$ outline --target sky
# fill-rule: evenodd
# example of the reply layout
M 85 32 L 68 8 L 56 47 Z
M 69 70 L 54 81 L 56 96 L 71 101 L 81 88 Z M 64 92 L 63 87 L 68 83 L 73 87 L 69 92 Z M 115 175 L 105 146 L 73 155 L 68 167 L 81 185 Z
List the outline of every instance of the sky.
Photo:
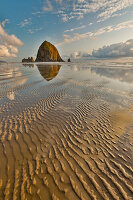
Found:
M 19 61 L 32 55 L 35 60 L 39 46 L 45 39 L 55 45 L 64 59 L 67 59 L 68 57 L 77 59 L 82 58 L 84 59 L 89 58 L 103 59 L 110 58 L 133 57 L 133 0 L 25 0 L 21 1 L 15 0 L 0 0 L 0 60 L 15 61 Z

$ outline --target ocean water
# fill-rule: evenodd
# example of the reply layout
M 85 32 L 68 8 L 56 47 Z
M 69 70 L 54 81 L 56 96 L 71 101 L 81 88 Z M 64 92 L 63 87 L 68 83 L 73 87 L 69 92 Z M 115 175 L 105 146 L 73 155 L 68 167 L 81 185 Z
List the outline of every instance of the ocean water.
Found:
M 94 199 L 98 200 L 101 199 L 124 199 L 128 200 L 133 199 L 133 62 L 125 60 L 112 60 L 102 61 L 99 60 L 95 61 L 80 61 L 69 63 L 46 63 L 26 64 L 18 63 L 0 64 L 0 156 L 1 160 L 0 169 L 0 199 L 17 199 L 27 200 L 35 199 L 39 200 L 60 199 L 81 199 L 85 200 Z

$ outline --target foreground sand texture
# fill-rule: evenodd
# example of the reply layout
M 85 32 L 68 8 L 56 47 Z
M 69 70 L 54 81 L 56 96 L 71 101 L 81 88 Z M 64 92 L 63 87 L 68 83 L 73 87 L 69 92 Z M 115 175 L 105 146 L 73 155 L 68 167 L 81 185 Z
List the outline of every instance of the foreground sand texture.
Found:
M 129 200 L 133 199 L 133 102 L 133 74 L 132 63 L 124 69 L 125 64 L 113 63 L 107 65 L 105 70 L 103 63 L 99 67 L 99 63 L 83 64 L 57 66 L 49 65 L 50 71 L 44 64 L 44 73 L 42 64 L 40 72 L 36 66 L 22 66 L 21 64 L 9 65 L 0 65 L 0 166 L 0 200 L 47 200 L 51 199 L 56 200 L 81 200 L 87 200 L 91 199 L 100 200 L 110 200 L 114 199 L 119 200 Z M 46 75 L 43 78 L 42 74 Z

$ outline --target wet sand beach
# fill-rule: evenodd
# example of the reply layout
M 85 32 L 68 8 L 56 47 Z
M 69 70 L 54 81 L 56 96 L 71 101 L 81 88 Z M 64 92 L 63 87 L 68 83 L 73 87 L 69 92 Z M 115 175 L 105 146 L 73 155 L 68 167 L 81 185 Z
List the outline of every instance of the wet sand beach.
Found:
M 45 63 L 28 65 L 16 64 L 1 64 L 0 67 L 0 200 L 51 200 L 49 199 L 58 200 L 88 200 L 92 199 L 97 200 L 133 200 L 133 63 L 125 61 L 91 61 L 83 63 L 43 64 Z

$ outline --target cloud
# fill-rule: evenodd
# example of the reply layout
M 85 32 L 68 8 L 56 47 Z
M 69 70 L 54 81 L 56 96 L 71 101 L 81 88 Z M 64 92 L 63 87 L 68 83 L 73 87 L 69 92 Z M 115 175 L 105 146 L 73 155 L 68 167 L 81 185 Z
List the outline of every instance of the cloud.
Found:
M 39 11 L 35 12 L 33 12 L 32 15 L 37 15 L 42 13 Z
M 43 8 L 43 11 L 53 11 L 55 8 L 57 15 L 63 20 L 61 21 L 66 22 L 75 18 L 75 19 L 79 20 L 83 18 L 85 15 L 94 13 L 95 15 L 95 20 L 98 22 L 104 21 L 112 17 L 120 16 L 126 13 L 126 9 L 129 8 L 131 8 L 133 5 L 133 0 L 66 0 L 68 1 L 62 0 L 55 0 L 53 1 L 61 5 L 53 7 L 52 0 L 46 0 L 46 4 Z
M 64 22 L 68 21 L 68 18 L 66 14 L 62 14 L 62 21 Z
M 113 58 L 128 57 L 133 57 L 133 39 L 131 39 L 125 42 L 117 43 L 106 46 L 102 46 L 104 47 L 97 49 L 99 50 L 93 50 L 91 54 L 89 53 L 78 52 L 74 52 L 69 56 L 72 58 L 77 59 L 86 58 L 90 58 L 107 59 Z
M 78 59 L 86 57 L 88 57 L 89 54 L 78 51 L 76 51 L 70 54 L 70 58 L 74 59 Z
M 20 25 L 20 27 L 25 27 L 27 25 L 31 25 L 32 24 L 31 19 L 33 18 L 27 18 L 29 19 L 24 19 L 24 21 L 17 25 Z
M 24 45 L 23 44 L 23 42 L 18 38 L 14 35 L 12 35 L 14 34 L 10 35 L 7 33 L 6 32 L 2 26 L 1 24 L 0 26 L 0 42 L 5 45 L 20 46 Z
M 36 32 L 37 32 L 43 29 L 44 28 L 37 28 L 35 29 L 30 29 L 29 28 L 28 33 L 33 34 Z
M 106 2 L 108 4 L 105 4 L 104 9 L 98 16 L 99 19 L 100 17 L 102 22 L 103 21 L 109 18 L 115 14 L 119 14 L 118 15 L 120 14 L 118 13 L 117 12 L 122 10 L 128 7 L 129 7 L 133 6 L 133 1 L 131 0 L 114 0 Z
M 70 29 L 63 31 L 66 32 L 72 32 L 76 30 L 82 29 L 86 27 L 87 26 L 83 25 L 82 26 Z
M 108 46 L 103 46 L 105 47 L 100 48 L 97 50 L 93 50 L 92 55 L 92 57 L 101 58 L 112 58 L 127 57 L 133 57 L 133 39 L 131 39 L 129 40 L 124 43 L 125 42 L 113 44 Z
M 63 19 L 65 17 L 63 16 L 65 14 L 66 15 L 66 19 L 69 20 L 73 18 L 80 19 L 84 17 L 84 15 L 91 13 L 95 13 L 96 17 L 98 22 L 102 21 L 106 21 L 105 20 L 115 16 L 120 15 L 122 14 L 123 10 L 129 7 L 133 6 L 133 0 L 95 0 L 78 0 L 72 1 L 74 0 L 71 0 L 67 1 L 63 1 L 64 5 L 59 9 L 64 12 L 63 13 L 63 14 L 61 12 L 60 15 Z M 64 9 L 65 6 L 68 9 Z
M 9 19 L 6 19 L 0 23 L 3 27 L 7 24 L 5 23 L 9 23 Z
M 116 25 L 109 26 L 103 27 L 94 32 L 88 32 L 80 34 L 79 33 L 75 33 L 72 35 L 64 35 L 64 40 L 61 42 L 56 45 L 59 46 L 64 45 L 64 44 L 73 42 L 79 40 L 86 38 L 95 39 L 96 37 L 105 33 L 108 33 L 114 31 L 118 31 L 124 29 L 128 29 L 133 28 L 133 20 L 128 20 L 130 21 L 127 21 L 120 23 Z
M 5 45 L 0 45 L 0 57 L 16 57 L 16 53 L 12 52 L 14 51 L 14 48 L 13 50 L 11 46 L 9 47 L 3 46 Z
M 60 3 L 61 5 L 62 1 L 63 0 L 55 0 L 56 3 Z
M 70 58 L 74 59 L 78 59 L 91 57 L 92 56 L 88 53 L 80 52 L 81 51 L 76 51 L 70 54 Z
M 53 7 L 50 0 L 46 0 L 47 4 L 48 5 L 43 7 L 43 11 L 48 11 L 46 12 L 51 11 L 53 10 Z
M 4 24 L 3 22 L 1 23 L 0 24 L 0 57 L 16 57 L 18 52 L 18 47 L 22 46 L 23 44 L 23 42 L 18 38 L 14 35 L 12 35 L 14 34 L 10 35 L 4 30 L 5 23 L 7 22 L 7 19 Z
M 53 11 L 54 7 L 53 9 L 53 4 L 52 6 L 51 0 L 46 0 L 46 4 L 48 5 L 44 6 L 43 7 L 43 11 L 48 12 Z M 54 0 L 55 2 L 61 5 L 63 1 L 64 0 Z M 38 12 L 37 13 L 38 15 Z M 33 12 L 33 14 L 34 14 L 34 13 Z M 35 12 L 35 14 L 36 14 L 36 13 Z

